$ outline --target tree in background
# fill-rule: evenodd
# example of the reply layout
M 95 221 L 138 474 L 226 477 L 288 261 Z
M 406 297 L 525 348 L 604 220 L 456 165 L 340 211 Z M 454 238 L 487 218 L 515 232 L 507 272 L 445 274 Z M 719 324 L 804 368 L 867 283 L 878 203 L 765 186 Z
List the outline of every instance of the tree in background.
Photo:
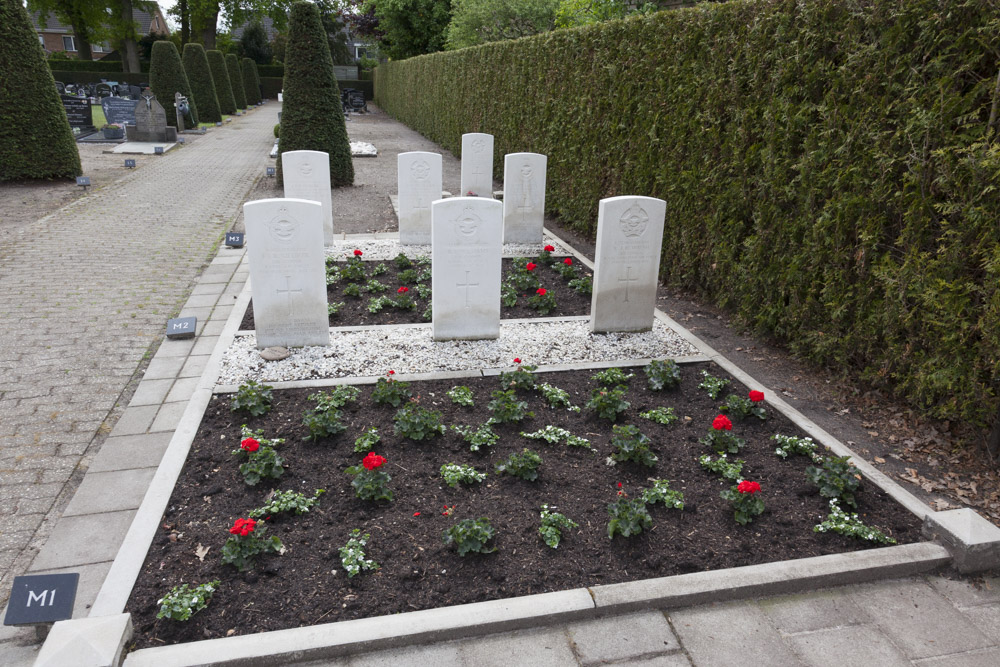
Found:
M 291 9 L 284 81 L 284 91 L 278 165 L 279 182 L 282 177 L 280 153 L 298 150 L 314 150 L 329 153 L 331 185 L 337 187 L 354 184 L 354 172 L 350 147 L 341 105 L 340 89 L 334 76 L 332 59 L 329 52 L 327 36 L 316 6 L 308 2 L 296 2 Z
M 554 30 L 556 14 L 561 0 L 452 0 L 452 16 L 447 35 L 447 48 L 457 49 L 489 42 L 518 38 Z
M 236 113 L 236 104 L 223 52 L 216 50 L 208 50 L 206 54 L 212 78 L 214 83 L 221 113 L 231 115 Z
M 556 26 L 561 28 L 572 27 L 623 18 L 635 14 L 646 14 L 655 12 L 669 6 L 675 6 L 679 3 L 668 0 L 641 3 L 628 0 L 560 0 L 556 18 Z
M 381 46 L 383 53 L 392 59 L 403 59 L 418 55 L 444 50 L 448 25 L 451 19 L 451 0 L 369 0 L 362 6 L 363 10 L 373 6 L 375 16 L 378 20 L 378 30 L 382 33 Z
M 285 59 L 285 54 L 287 43 L 287 32 L 278 32 L 270 44 L 272 51 L 273 62 L 283 64 Z
M 184 46 L 182 61 L 198 108 L 200 121 L 211 123 L 220 122 L 222 118 L 217 93 L 204 49 L 201 44 L 189 43 Z
M 254 20 L 244 30 L 238 46 L 238 54 L 242 57 L 248 57 L 258 64 L 266 65 L 271 63 L 272 57 L 272 51 L 268 41 L 266 32 L 260 21 Z
M 248 57 L 244 57 L 241 62 L 242 78 L 246 96 L 247 103 L 251 105 L 258 104 L 262 101 L 260 86 L 256 63 Z
M 335 65 L 349 65 L 355 63 L 348 43 L 348 35 L 347 28 L 349 24 L 350 8 L 350 3 L 345 0 L 316 0 L 316 4 L 320 14 L 323 27 L 327 35 L 332 60 Z
M 225 61 L 231 84 L 235 104 L 238 109 L 246 109 L 248 105 L 246 95 L 242 72 L 238 57 L 234 54 L 230 53 L 225 56 Z
M 174 43 L 170 41 L 157 41 L 152 46 L 149 77 L 151 90 L 165 110 L 168 124 L 176 123 L 176 109 L 174 103 L 174 95 L 178 92 L 187 97 L 189 104 L 189 111 L 185 118 L 185 126 L 196 127 L 199 121 L 198 111 L 188 78 L 182 65 L 180 56 Z
M 5 73 L 0 80 L 0 181 L 30 178 L 71 178 L 82 174 L 81 163 L 73 135 L 43 51 L 26 10 L 20 0 L 0 0 L 0 23 L 3 27 L 4 39 L 0 41 L 0 72 Z

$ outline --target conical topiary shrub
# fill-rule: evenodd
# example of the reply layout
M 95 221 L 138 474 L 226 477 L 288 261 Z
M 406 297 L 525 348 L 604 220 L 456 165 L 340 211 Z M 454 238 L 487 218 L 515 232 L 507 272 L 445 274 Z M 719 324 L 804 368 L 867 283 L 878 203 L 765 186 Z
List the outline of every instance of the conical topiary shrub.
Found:
M 210 123 L 221 122 L 222 118 L 215 86 L 203 45 L 195 43 L 189 43 L 184 45 L 182 62 L 196 102 L 200 121 Z
M 82 174 L 79 153 L 50 69 L 26 11 L 21 0 L 0 0 L 0 25 L 4 26 L 4 39 L 0 40 L 0 107 L 0 181 L 30 178 L 70 178 Z
M 238 57 L 234 54 L 227 54 L 225 57 L 226 66 L 229 74 L 235 104 L 238 109 L 246 109 L 248 105 L 247 102 L 245 88 L 243 82 L 242 70 L 241 70 Z
M 165 110 L 168 125 L 176 124 L 176 113 L 174 103 L 175 93 L 180 92 L 189 100 L 189 112 L 185 117 L 185 124 L 187 128 L 197 127 L 199 120 L 196 104 L 176 46 L 171 41 L 164 40 L 154 42 L 151 52 L 149 78 L 151 90 Z
M 248 105 L 260 104 L 261 98 L 259 88 L 257 84 L 256 69 L 256 64 L 252 59 L 244 57 L 241 62 L 242 76 Z
M 235 102 L 225 59 L 221 51 L 215 50 L 208 50 L 206 54 L 213 81 L 214 81 L 218 100 L 221 113 L 230 115 L 235 114 L 236 110 Z
M 291 9 L 285 59 L 283 102 L 279 149 L 281 153 L 298 150 L 310 150 L 323 151 L 329 153 L 331 184 L 336 187 L 354 184 L 354 174 L 350 146 L 343 114 L 339 87 L 335 78 L 327 38 L 316 6 L 308 2 L 296 2 Z M 281 177 L 281 162 L 279 153 L 278 176 Z

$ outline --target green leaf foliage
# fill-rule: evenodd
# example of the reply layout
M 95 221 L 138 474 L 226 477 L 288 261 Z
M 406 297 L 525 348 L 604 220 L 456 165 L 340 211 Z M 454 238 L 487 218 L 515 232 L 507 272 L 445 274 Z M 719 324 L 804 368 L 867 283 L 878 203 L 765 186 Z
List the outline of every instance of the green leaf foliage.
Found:
M 236 111 L 236 104 L 225 58 L 221 51 L 215 50 L 207 50 L 206 55 L 220 108 L 222 114 L 233 115 Z
M 201 44 L 193 43 L 184 44 L 182 62 L 198 108 L 200 121 L 210 123 L 220 122 L 222 118 L 215 85 L 204 48 Z
M 197 104 L 179 54 L 173 42 L 164 40 L 155 42 L 152 47 L 149 77 L 150 88 L 165 111 L 168 125 L 176 125 L 176 110 L 174 104 L 174 95 L 178 92 L 187 97 L 189 104 L 189 111 L 184 120 L 186 127 L 196 127 L 199 122 Z
M 260 88 L 259 77 L 257 73 L 257 67 L 253 60 L 245 57 L 240 61 L 241 71 L 241 76 L 245 95 L 248 105 L 252 105 L 259 104 L 262 100 Z
M 23 4 L 20 0 L 0 0 L 0 23 L 3 27 L 3 38 L 0 42 L 0 109 L 0 181 L 41 178 L 72 178 L 82 173 L 78 150 L 50 69 Z
M 238 57 L 234 54 L 226 54 L 225 58 L 225 62 L 232 88 L 233 95 L 235 103 L 237 109 L 247 109 L 247 102 L 246 93 L 243 81 L 242 71 Z
M 663 280 L 693 290 L 732 312 L 751 329 L 786 342 L 796 355 L 832 367 L 898 396 L 926 415 L 986 425 L 1000 409 L 1000 227 L 995 223 L 1000 199 L 994 176 L 1000 167 L 996 128 L 989 126 L 997 69 L 995 46 L 1000 14 L 983 0 L 876 2 L 849 0 L 762 0 L 758 2 L 701 3 L 695 7 L 380 64 L 375 73 L 378 106 L 448 150 L 458 152 L 463 132 L 486 131 L 494 135 L 497 172 L 506 153 L 528 150 L 549 155 L 546 208 L 580 233 L 594 235 L 599 199 L 626 193 L 659 197 L 670 202 L 660 269 Z
M 298 2 L 292 5 L 286 53 L 280 151 L 311 150 L 327 152 L 329 156 L 331 187 L 351 186 L 355 180 L 350 145 L 342 111 L 339 87 L 335 78 L 327 38 L 316 6 L 307 2 Z M 281 179 L 281 162 L 279 153 L 278 178 Z

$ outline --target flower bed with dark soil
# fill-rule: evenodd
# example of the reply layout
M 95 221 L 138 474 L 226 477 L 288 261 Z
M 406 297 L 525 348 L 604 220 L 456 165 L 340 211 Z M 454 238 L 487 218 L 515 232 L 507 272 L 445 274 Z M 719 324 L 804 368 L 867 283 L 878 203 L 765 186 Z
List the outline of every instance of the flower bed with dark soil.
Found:
M 616 423 L 637 426 L 653 443 L 654 467 L 628 461 L 610 464 L 612 424 L 585 407 L 580 414 L 550 406 L 536 390 L 516 391 L 535 416 L 520 422 L 495 425 L 498 443 L 475 451 L 453 430 L 422 443 L 393 434 L 394 407 L 372 403 L 373 385 L 361 385 L 358 399 L 342 408 L 345 431 L 337 436 L 306 443 L 302 414 L 317 405 L 307 397 L 321 390 L 276 390 L 271 411 L 257 418 L 230 411 L 230 395 L 213 397 L 126 610 L 133 612 L 136 648 L 302 626 L 502 598 L 865 549 L 877 545 L 812 529 L 829 514 L 828 502 L 806 478 L 807 456 L 776 457 L 773 434 L 803 436 L 787 419 L 768 407 L 766 422 L 753 417 L 734 423 L 732 433 L 745 439 L 743 478 L 759 483 L 766 511 L 746 526 L 736 523 L 732 506 L 719 495 L 734 484 L 702 468 L 697 457 L 712 450 L 702 443 L 729 392 L 746 398 L 748 391 L 711 363 L 681 365 L 682 380 L 676 389 L 651 391 L 641 368 L 632 368 L 626 399 L 630 404 Z M 300 491 L 308 495 L 325 488 L 319 504 L 303 515 L 277 515 L 267 521 L 268 535 L 279 536 L 288 552 L 261 556 L 253 569 L 242 573 L 220 561 L 220 551 L 235 521 L 263 504 L 271 489 Z M 491 392 L 501 388 L 498 377 L 411 383 L 412 396 L 424 407 L 441 411 L 443 424 L 480 425 L 490 417 Z M 649 505 L 653 526 L 632 537 L 608 537 L 608 505 L 620 497 L 638 499 L 654 478 L 669 480 L 671 488 L 683 492 L 683 510 Z M 365 453 L 354 453 L 354 439 L 370 426 L 377 426 L 382 439 L 372 450 L 388 460 L 380 470 L 390 473 L 393 502 L 358 500 L 345 469 L 360 465 Z M 865 480 L 856 498 L 862 521 L 904 543 L 920 540 L 920 521 Z M 286 462 L 283 476 L 248 487 L 238 469 L 242 423 L 267 437 L 287 439 L 277 450 Z M 209 607 L 184 623 L 156 618 L 159 599 L 177 584 L 222 581 Z M 460 520 L 488 517 L 496 533 L 488 545 L 496 551 L 460 556 L 442 540 L 442 532 Z M 536 374 L 537 379 L 568 391 L 573 403 L 584 407 L 597 384 L 594 370 Z M 365 554 L 382 566 L 349 579 L 338 555 L 354 528 L 371 535 Z M 548 548 L 539 535 L 541 505 L 548 504 L 577 523 L 579 528 L 565 531 L 558 549 Z M 497 463 L 528 447 L 543 458 L 536 482 L 494 472 Z M 444 463 L 469 464 L 489 476 L 481 483 L 451 488 L 444 483 L 439 470 Z M 550 425 L 589 440 L 594 451 L 522 437 Z M 733 382 L 714 401 L 699 387 L 701 369 Z M 679 421 L 665 426 L 640 417 L 641 411 L 672 406 Z M 473 390 L 474 407 L 455 405 L 445 393 L 459 384 Z
M 327 285 L 327 299 L 330 304 L 343 303 L 338 312 L 329 316 L 330 327 L 422 323 L 431 321 L 423 315 L 430 306 L 430 296 L 422 297 L 418 292 L 418 284 L 430 288 L 429 265 L 413 264 L 418 275 L 426 268 L 427 276 L 422 280 L 400 281 L 399 275 L 402 270 L 391 260 L 363 262 L 366 278 L 359 282 L 360 296 L 345 295 L 344 290 L 351 281 L 341 280 Z M 517 262 L 519 267 L 529 260 L 537 265 L 533 272 L 538 279 L 541 287 L 549 291 L 556 301 L 556 307 L 544 315 L 528 304 L 532 295 L 523 291 L 517 295 L 517 303 L 513 306 L 501 305 L 501 319 L 511 319 L 589 315 L 592 295 L 571 288 L 566 279 L 549 266 L 544 264 L 536 257 Z M 396 298 L 398 287 L 406 286 L 416 306 L 411 309 L 402 309 L 387 305 L 375 314 L 369 311 L 371 298 L 381 296 Z M 254 330 L 252 300 L 241 322 L 240 330 Z M 502 279 L 506 280 L 515 269 L 515 259 L 507 258 L 502 261 Z M 386 286 L 386 290 L 379 293 L 364 290 L 365 283 L 373 278 Z M 575 264 L 578 276 L 592 278 L 592 274 L 583 264 Z M 385 271 L 377 275 L 373 273 L 379 265 L 385 266 Z M 328 266 L 344 266 L 344 262 L 328 262 Z M 565 259 L 560 257 L 555 262 L 560 263 Z

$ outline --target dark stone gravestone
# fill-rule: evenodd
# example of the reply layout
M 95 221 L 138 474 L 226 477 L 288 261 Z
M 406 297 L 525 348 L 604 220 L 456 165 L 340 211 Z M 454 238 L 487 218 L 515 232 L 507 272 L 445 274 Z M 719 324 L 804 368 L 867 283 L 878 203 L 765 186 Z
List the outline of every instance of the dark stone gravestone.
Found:
M 239 248 L 244 246 L 244 233 L 228 232 L 225 237 L 225 245 L 229 247 Z
M 178 339 L 193 338 L 195 334 L 197 318 L 193 317 L 173 318 L 168 320 L 166 336 L 169 339 Z
M 175 142 L 177 138 L 176 128 L 167 126 L 165 109 L 156 99 L 152 92 L 147 90 L 143 94 L 141 99 L 135 106 L 135 125 L 126 127 L 128 141 L 149 142 Z
M 92 131 L 94 130 L 92 112 L 89 98 L 63 94 L 61 99 L 71 127 Z
M 29 575 L 15 577 L 3 625 L 30 625 L 54 622 L 71 618 L 79 579 L 79 573 L 67 573 L 63 574 Z
M 137 101 L 127 99 L 120 97 L 106 97 L 101 100 L 101 105 L 108 124 L 117 124 L 123 126 L 136 124 L 136 111 Z

